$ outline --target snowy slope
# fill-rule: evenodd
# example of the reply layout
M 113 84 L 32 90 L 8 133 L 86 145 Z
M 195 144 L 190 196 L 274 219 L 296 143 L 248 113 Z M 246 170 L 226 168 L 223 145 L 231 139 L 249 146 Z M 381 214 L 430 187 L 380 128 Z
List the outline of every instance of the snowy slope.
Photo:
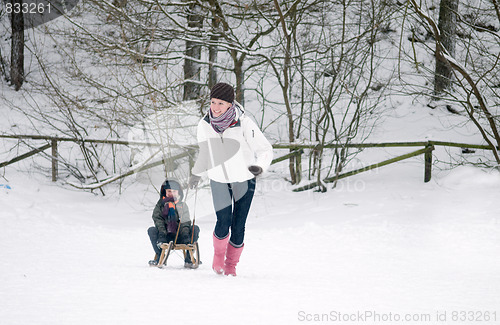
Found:
M 153 256 L 146 230 L 152 223 L 150 216 L 157 194 L 139 184 L 126 188 L 122 195 L 100 196 L 60 188 L 44 179 L 8 171 L 10 189 L 0 186 L 0 269 L 0 317 L 2 324 L 236 324 L 289 324 L 312 323 L 338 323 L 338 313 L 344 313 L 352 319 L 342 324 L 381 324 L 374 318 L 360 320 L 357 313 L 371 312 L 376 317 L 431 317 L 429 324 L 452 324 L 453 311 L 496 312 L 497 323 L 500 317 L 500 263 L 500 228 L 498 206 L 500 175 L 467 167 L 459 168 L 449 173 L 436 173 L 431 183 L 422 183 L 422 164 L 409 161 L 344 180 L 337 189 L 324 194 L 311 192 L 291 193 L 275 173 L 269 173 L 261 181 L 247 225 L 246 244 L 235 279 L 216 275 L 210 269 L 212 256 L 211 237 L 215 219 L 207 190 L 199 190 L 196 209 L 197 223 L 201 226 L 200 249 L 203 263 L 198 270 L 184 270 L 179 255 L 170 256 L 167 269 L 148 268 L 147 261 Z M 188 204 L 194 210 L 194 194 L 192 190 L 188 195 Z M 438 315 L 446 312 L 447 322 L 437 322 Z

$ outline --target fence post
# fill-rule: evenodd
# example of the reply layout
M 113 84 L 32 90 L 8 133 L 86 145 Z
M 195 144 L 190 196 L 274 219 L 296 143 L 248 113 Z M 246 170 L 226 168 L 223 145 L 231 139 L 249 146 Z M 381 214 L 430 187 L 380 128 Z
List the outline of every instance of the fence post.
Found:
M 296 154 L 295 157 L 295 164 L 296 180 L 296 184 L 300 183 L 302 178 L 302 155 L 304 152 L 304 150 L 303 149 L 299 149 Z
M 57 161 L 58 159 L 57 140 L 53 139 L 51 140 L 52 154 L 52 182 L 56 182 L 57 181 L 58 167 Z
M 432 153 L 435 148 L 430 141 L 429 141 L 426 147 L 427 150 L 424 155 L 425 164 L 424 177 L 424 182 L 428 182 L 431 180 L 432 172 Z

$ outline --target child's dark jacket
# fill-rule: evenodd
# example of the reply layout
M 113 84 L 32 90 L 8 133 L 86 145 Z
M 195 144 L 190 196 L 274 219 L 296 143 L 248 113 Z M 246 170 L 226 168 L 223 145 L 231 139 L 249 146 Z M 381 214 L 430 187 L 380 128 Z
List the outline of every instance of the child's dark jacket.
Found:
M 189 234 L 191 223 L 188 207 L 184 202 L 180 201 L 175 204 L 175 208 L 177 217 L 177 221 L 180 226 L 179 234 L 179 238 L 182 238 L 184 236 L 189 236 Z M 167 235 L 167 222 L 162 215 L 162 212 L 165 206 L 165 202 L 160 198 L 155 207 L 153 211 L 152 217 L 155 225 L 161 235 Z

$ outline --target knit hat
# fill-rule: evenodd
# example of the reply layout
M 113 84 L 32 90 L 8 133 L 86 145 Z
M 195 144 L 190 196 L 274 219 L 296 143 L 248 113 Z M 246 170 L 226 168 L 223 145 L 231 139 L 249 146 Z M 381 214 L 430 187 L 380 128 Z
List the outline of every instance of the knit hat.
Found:
M 162 184 L 160 193 L 161 197 L 167 196 L 166 195 L 166 189 L 178 190 L 179 192 L 180 200 L 182 200 L 183 196 L 183 191 L 179 182 L 174 179 L 166 179 L 164 183 Z
M 210 97 L 210 98 L 214 98 L 226 101 L 226 102 L 233 103 L 234 99 L 234 88 L 230 85 L 226 83 L 217 83 L 211 88 Z

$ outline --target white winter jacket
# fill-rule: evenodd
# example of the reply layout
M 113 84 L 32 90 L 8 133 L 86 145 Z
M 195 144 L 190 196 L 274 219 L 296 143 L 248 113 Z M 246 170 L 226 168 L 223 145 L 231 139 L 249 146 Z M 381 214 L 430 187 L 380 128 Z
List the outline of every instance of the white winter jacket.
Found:
M 271 163 L 273 155 L 273 149 L 271 145 L 257 126 L 250 118 L 245 116 L 240 106 L 236 104 L 236 124 L 232 125 L 221 134 L 217 133 L 210 124 L 208 113 L 205 116 L 199 123 L 197 129 L 197 139 L 200 151 L 196 162 L 191 173 L 200 177 L 205 171 L 211 180 L 222 183 L 243 182 L 255 177 L 248 169 L 249 166 L 254 165 L 261 167 L 263 171 L 267 170 Z

